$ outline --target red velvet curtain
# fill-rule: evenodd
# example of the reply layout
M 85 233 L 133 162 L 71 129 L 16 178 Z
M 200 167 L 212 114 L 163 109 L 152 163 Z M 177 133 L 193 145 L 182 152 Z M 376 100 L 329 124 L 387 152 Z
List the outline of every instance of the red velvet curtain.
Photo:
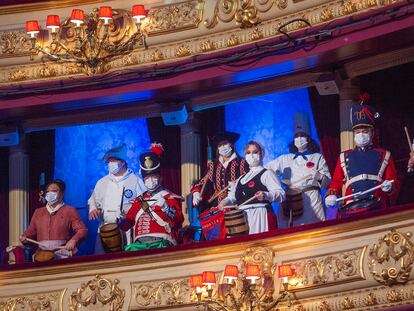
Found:
M 9 228 L 8 224 L 9 216 L 8 200 L 9 190 L 9 186 L 8 157 L 9 153 L 7 147 L 0 147 L 0 213 L 1 217 L 0 218 L 0 247 L 3 251 L 9 244 L 8 240 L 8 232 Z
M 308 89 L 311 106 L 315 123 L 320 144 L 321 151 L 325 158 L 328 166 L 331 173 L 333 173 L 340 151 L 340 127 L 339 104 L 339 95 L 330 95 L 322 96 L 317 92 L 316 88 L 313 87 Z

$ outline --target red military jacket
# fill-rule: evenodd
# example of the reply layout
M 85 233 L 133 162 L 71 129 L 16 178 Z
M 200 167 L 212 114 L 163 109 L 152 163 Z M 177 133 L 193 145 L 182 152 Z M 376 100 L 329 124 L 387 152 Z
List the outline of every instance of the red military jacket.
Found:
M 359 191 L 363 191 L 378 185 L 385 180 L 394 180 L 391 193 L 386 193 L 379 189 L 375 190 L 374 197 L 379 198 L 382 207 L 386 207 L 390 205 L 390 200 L 396 200 L 400 187 L 394 162 L 392 157 L 388 150 L 378 148 L 374 148 L 371 146 L 364 148 L 357 148 L 341 153 L 339 158 L 328 190 L 333 190 L 337 196 L 341 196 L 343 184 L 345 187 L 345 196 Z M 354 198 L 345 199 L 345 204 Z
M 175 246 L 177 243 L 178 231 L 181 227 L 184 219 L 181 208 L 181 203 L 172 193 L 167 190 L 161 190 L 155 194 L 151 195 L 148 191 L 144 193 L 142 197 L 137 197 L 134 201 L 126 216 L 126 224 L 128 225 L 122 227 L 123 230 L 127 230 L 135 224 L 134 233 L 134 240 L 146 236 L 158 237 L 166 240 Z M 149 201 L 143 203 L 142 198 Z M 146 209 L 145 203 L 148 203 L 148 208 Z

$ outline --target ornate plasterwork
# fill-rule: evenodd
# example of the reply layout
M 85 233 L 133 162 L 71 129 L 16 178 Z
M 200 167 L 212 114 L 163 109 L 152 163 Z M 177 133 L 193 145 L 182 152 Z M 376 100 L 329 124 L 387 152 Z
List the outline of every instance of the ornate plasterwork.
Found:
M 12 56 L 13 57 L 21 55 L 25 55 L 25 56 L 29 55 L 29 50 L 31 46 L 30 41 L 27 37 L 27 35 L 23 28 L 17 30 L 1 32 L 0 39 L 0 57 L 8 57 Z
M 291 14 L 264 21 L 254 28 L 241 29 L 236 26 L 234 29 L 212 34 L 205 26 L 198 25 L 198 29 L 194 29 L 195 37 L 191 35 L 193 30 L 188 30 L 187 39 L 174 40 L 175 36 L 165 33 L 165 40 L 161 40 L 159 44 L 153 44 L 150 36 L 148 40 L 149 50 L 137 49 L 127 56 L 114 60 L 107 64 L 107 69 L 116 70 L 135 68 L 158 62 L 173 62 L 180 58 L 206 53 L 210 53 L 259 40 L 274 37 L 280 34 L 278 30 L 284 24 L 283 31 L 289 32 L 308 27 L 307 23 L 301 21 L 285 24 L 294 19 L 300 18 L 307 21 L 313 26 L 345 16 L 384 6 L 390 2 L 380 2 L 373 0 L 337 0 L 317 5 L 311 8 L 299 10 Z M 45 79 L 59 79 L 67 77 L 73 77 L 82 72 L 76 65 L 69 65 L 46 63 L 46 67 L 54 67 L 45 75 L 44 64 L 38 62 L 28 63 L 27 48 L 21 48 L 17 46 L 12 55 L 7 53 L 7 57 L 25 55 L 21 65 L 5 67 L 0 71 L 0 83 L 19 83 Z M 187 1 L 182 4 L 175 4 L 151 9 L 155 17 L 158 9 L 170 15 L 169 19 L 175 19 L 175 22 L 169 22 L 175 24 L 173 31 L 178 33 L 184 29 L 186 17 L 180 15 L 199 16 L 201 6 L 205 11 L 206 4 L 202 5 L 196 1 Z M 156 24 L 154 19 L 151 26 L 155 33 L 166 29 L 166 25 Z M 174 14 L 168 12 L 172 10 L 165 7 L 183 5 L 188 9 L 186 10 L 175 10 Z M 25 35 L 23 29 L 15 30 L 19 35 L 15 40 L 20 42 Z M 256 1 L 255 5 L 267 3 L 273 5 L 277 2 L 266 0 Z M 6 56 L 4 53 L 0 53 L 0 58 Z M 192 12 L 188 11 L 191 6 Z M 168 42 L 169 37 L 172 41 Z M 0 32 L 0 36 L 4 33 Z
M 379 239 L 379 243 L 372 246 L 369 251 L 368 264 L 369 269 L 372 275 L 377 282 L 388 285 L 401 284 L 408 282 L 414 260 L 414 246 L 411 240 L 412 236 L 411 232 L 403 233 L 394 229 L 389 233 Z
M 296 271 L 295 286 L 290 286 L 290 289 L 295 290 L 301 290 L 323 285 L 330 285 L 338 283 L 348 282 L 351 280 L 359 280 L 364 279 L 364 274 L 362 268 L 362 263 L 366 247 L 356 249 L 339 253 L 332 254 L 310 258 L 301 258 L 287 263 L 289 263 L 296 267 Z
M 54 311 L 63 310 L 63 297 L 65 293 L 66 289 L 61 290 L 53 291 L 16 296 L 4 297 L 0 297 L 0 310 L 5 311 L 25 310 L 28 311 Z
M 104 278 L 98 275 L 93 279 L 81 284 L 81 287 L 71 294 L 69 305 L 70 311 L 84 310 L 83 307 L 87 307 L 91 305 L 96 305 L 102 310 L 111 310 L 109 311 L 121 310 L 124 304 L 125 294 L 125 290 L 120 288 L 118 279 L 113 280 Z
M 147 18 L 143 22 L 143 27 L 149 36 L 153 36 L 191 29 L 197 28 L 201 21 L 203 16 L 204 0 L 193 0 L 185 2 L 157 7 L 149 10 Z
M 179 305 L 185 303 L 189 303 L 196 299 L 192 289 L 190 287 L 188 279 L 174 279 L 176 280 L 161 281 L 157 281 L 145 283 L 131 283 L 132 293 L 132 301 L 129 309 L 139 309 L 144 307 L 159 306 L 163 306 Z

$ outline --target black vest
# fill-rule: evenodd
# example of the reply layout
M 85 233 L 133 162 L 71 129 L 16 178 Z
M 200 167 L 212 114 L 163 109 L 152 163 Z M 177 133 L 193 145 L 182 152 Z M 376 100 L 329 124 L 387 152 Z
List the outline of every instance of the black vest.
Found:
M 252 179 L 245 184 L 241 184 L 241 178 L 238 183 L 237 182 L 235 197 L 236 197 L 236 204 L 239 205 L 243 203 L 247 200 L 254 196 L 256 192 L 261 191 L 268 191 L 267 187 L 261 182 L 261 177 L 267 169 L 264 169 L 259 173 Z M 266 200 L 264 201 L 259 201 L 256 199 L 252 201 L 247 204 L 254 204 L 259 203 L 263 204 L 270 203 L 270 202 Z

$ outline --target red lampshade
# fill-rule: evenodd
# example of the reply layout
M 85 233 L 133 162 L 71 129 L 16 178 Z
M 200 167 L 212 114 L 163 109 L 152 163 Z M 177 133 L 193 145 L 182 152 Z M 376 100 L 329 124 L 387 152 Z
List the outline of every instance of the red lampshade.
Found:
M 238 267 L 235 265 L 226 265 L 224 273 L 224 277 L 230 279 L 237 279 L 238 275 Z
M 112 7 L 108 6 L 101 6 L 99 9 L 99 18 L 102 19 L 112 19 L 113 15 L 112 11 Z
M 190 276 L 190 286 L 193 288 L 202 287 L 203 285 L 203 280 L 202 275 L 192 275 L 194 276 Z
M 134 5 L 132 8 L 132 12 L 131 14 L 133 18 L 137 19 L 137 22 L 141 21 L 139 20 L 146 17 L 147 15 L 147 11 L 145 9 L 144 5 Z
M 278 266 L 278 274 L 279 278 L 287 278 L 293 276 L 294 272 L 291 265 L 282 265 Z
M 71 17 L 71 21 L 79 26 L 81 24 L 84 22 L 84 11 L 79 9 L 73 9 L 72 12 Z
M 204 271 L 202 274 L 202 283 L 205 285 L 212 285 L 216 283 L 216 276 L 215 272 L 209 271 Z
M 37 33 L 41 30 L 40 29 L 38 22 L 39 21 L 33 20 L 26 22 L 26 32 L 29 33 Z
M 259 279 L 260 277 L 260 269 L 258 265 L 257 265 L 250 264 L 246 265 L 246 272 L 245 270 L 246 279 L 255 280 Z
M 59 17 L 58 15 L 49 15 L 47 16 L 46 25 L 48 27 L 56 27 L 60 26 L 60 22 Z

